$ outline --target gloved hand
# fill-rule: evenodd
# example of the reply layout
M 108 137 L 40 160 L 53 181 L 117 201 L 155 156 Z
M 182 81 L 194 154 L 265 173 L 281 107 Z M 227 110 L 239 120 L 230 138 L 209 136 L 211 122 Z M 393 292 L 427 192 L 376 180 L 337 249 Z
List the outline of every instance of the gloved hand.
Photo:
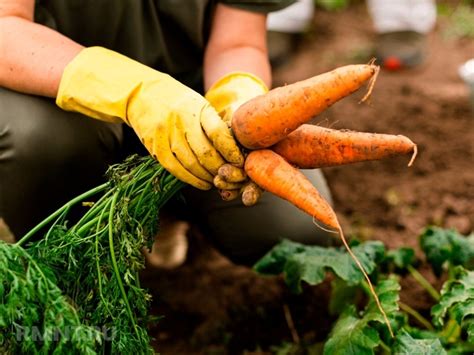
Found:
M 244 103 L 255 97 L 267 93 L 268 89 L 264 82 L 253 74 L 242 72 L 233 72 L 221 78 L 213 84 L 206 94 L 205 97 L 216 110 L 229 127 L 231 126 L 231 120 L 234 112 Z
M 227 75 L 218 80 L 208 91 L 205 96 L 229 127 L 234 113 L 242 104 L 259 95 L 265 94 L 269 90 L 264 82 L 253 74 L 242 72 L 235 72 Z M 245 205 L 254 205 L 258 200 L 262 191 L 253 183 L 249 181 L 243 169 L 239 169 L 229 164 L 224 164 L 219 170 L 218 174 L 214 179 L 215 186 L 221 190 L 221 196 L 225 199 L 231 200 L 239 195 L 235 191 L 240 189 L 242 193 L 242 200 Z
M 162 166 L 179 179 L 197 188 L 205 190 L 210 188 L 220 166 L 227 162 L 239 167 L 243 166 L 244 158 L 227 126 L 205 98 L 168 75 L 155 70 L 118 53 L 99 47 L 91 47 L 83 50 L 67 65 L 62 76 L 56 101 L 57 105 L 65 110 L 80 112 L 94 118 L 110 122 L 124 122 L 132 127 L 150 154 L 158 160 Z

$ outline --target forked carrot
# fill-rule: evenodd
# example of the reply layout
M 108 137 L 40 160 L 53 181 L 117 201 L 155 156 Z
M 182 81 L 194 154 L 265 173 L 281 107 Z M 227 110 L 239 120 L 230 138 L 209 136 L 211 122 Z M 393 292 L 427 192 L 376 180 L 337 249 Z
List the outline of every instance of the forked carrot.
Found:
M 288 85 L 276 88 L 263 95 L 258 96 L 242 105 L 234 114 L 232 120 L 232 129 L 238 141 L 244 146 L 250 149 L 266 148 L 278 142 L 298 127 L 326 109 L 337 101 L 359 89 L 363 83 L 371 78 L 375 78 L 379 70 L 378 66 L 371 64 L 365 65 L 350 65 L 341 67 L 334 70 L 311 78 Z
M 380 134 L 331 129 L 313 125 L 304 124 L 270 148 L 283 157 L 292 164 L 300 168 L 319 168 L 372 160 L 377 160 L 403 154 L 413 153 L 409 165 L 411 165 L 417 153 L 417 147 L 411 140 L 404 136 L 400 135 Z
M 245 170 L 249 177 L 260 187 L 290 202 L 311 216 L 337 232 L 342 240 L 344 245 L 369 284 L 370 289 L 373 296 L 379 309 L 382 314 L 392 336 L 393 334 L 391 326 L 365 269 L 350 248 L 344 236 L 343 232 L 336 215 L 333 209 L 306 177 L 297 169 L 292 166 L 282 157 L 272 150 L 265 149 L 250 152 L 245 162 Z

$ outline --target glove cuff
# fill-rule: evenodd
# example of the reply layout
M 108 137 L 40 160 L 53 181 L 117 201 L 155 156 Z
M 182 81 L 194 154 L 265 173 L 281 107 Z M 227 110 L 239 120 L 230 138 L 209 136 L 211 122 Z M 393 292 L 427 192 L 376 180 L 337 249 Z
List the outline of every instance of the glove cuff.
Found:
M 127 111 L 130 101 L 145 82 L 158 78 L 162 79 L 165 75 L 155 70 L 125 56 L 102 47 L 90 47 L 82 50 L 66 67 L 62 75 L 55 103 L 62 109 L 81 113 L 90 117 L 110 122 L 127 122 Z
M 239 106 L 255 97 L 267 93 L 268 89 L 265 83 L 259 78 L 251 73 L 243 72 L 233 72 L 224 76 L 214 83 L 205 95 L 206 98 L 216 110 L 225 122 L 229 125 L 233 114 Z

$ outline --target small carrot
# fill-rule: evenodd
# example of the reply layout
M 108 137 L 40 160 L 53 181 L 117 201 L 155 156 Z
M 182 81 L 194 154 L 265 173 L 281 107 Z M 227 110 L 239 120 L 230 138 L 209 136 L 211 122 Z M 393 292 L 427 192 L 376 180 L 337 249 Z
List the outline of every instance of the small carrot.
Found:
M 380 134 L 331 129 L 313 125 L 306 124 L 301 126 L 271 148 L 273 150 L 283 157 L 292 164 L 300 168 L 319 168 L 372 160 L 377 160 L 403 154 L 413 153 L 409 165 L 411 165 L 417 153 L 417 147 L 411 140 L 404 136 L 398 135 Z
M 250 149 L 266 148 L 278 142 L 298 127 L 326 109 L 337 101 L 359 89 L 365 81 L 371 78 L 375 78 L 379 70 L 378 66 L 371 64 L 365 65 L 350 65 L 338 68 L 332 71 L 292 84 L 276 88 L 263 95 L 258 96 L 239 107 L 232 117 L 232 129 L 238 141 L 244 146 Z M 370 87 L 368 95 L 372 91 Z
M 327 201 L 321 196 L 317 190 L 305 176 L 297 169 L 292 166 L 282 157 L 272 150 L 265 149 L 252 151 L 247 157 L 245 164 L 245 170 L 249 177 L 253 181 L 262 188 L 290 202 L 314 218 L 315 218 L 338 233 L 344 245 L 367 281 L 371 292 L 392 336 L 393 332 L 385 312 L 375 291 L 368 275 L 363 266 L 350 248 L 345 238 L 341 227 L 334 211 Z

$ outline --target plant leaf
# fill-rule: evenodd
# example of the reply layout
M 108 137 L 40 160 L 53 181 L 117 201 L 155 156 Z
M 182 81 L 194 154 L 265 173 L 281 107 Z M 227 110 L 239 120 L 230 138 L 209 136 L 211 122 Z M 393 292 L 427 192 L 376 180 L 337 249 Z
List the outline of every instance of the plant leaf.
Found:
M 433 324 L 439 327 L 443 326 L 445 320 L 450 313 L 460 326 L 467 328 L 468 338 L 468 342 L 474 342 L 474 271 L 465 270 L 460 265 L 453 270 L 453 278 L 449 280 L 442 286 L 440 303 L 432 307 Z
M 467 268 L 472 268 L 472 264 L 474 261 L 474 237 L 472 236 L 468 238 L 463 236 L 454 230 L 443 229 L 438 227 L 427 227 L 420 237 L 420 244 L 422 249 L 426 255 L 427 260 L 431 263 L 434 273 L 439 276 L 442 271 L 442 267 L 445 262 L 448 262 L 452 265 L 462 265 Z
M 396 338 L 396 342 L 392 350 L 394 354 L 401 355 L 410 355 L 414 354 L 419 355 L 443 355 L 447 354 L 441 343 L 438 339 L 433 338 L 429 339 L 417 339 L 412 337 L 408 332 L 403 329 L 402 328 Z
M 381 343 L 379 332 L 370 324 L 374 322 L 384 324 L 384 320 L 375 302 L 372 298 L 361 316 L 358 315 L 355 306 L 351 305 L 346 308 L 337 321 L 331 332 L 330 336 L 324 347 L 324 354 L 331 355 L 346 355 L 373 354 L 375 348 Z M 397 280 L 391 278 L 386 280 L 380 281 L 375 290 L 386 313 L 389 318 L 393 318 L 398 310 L 398 303 L 400 286 Z
M 405 247 L 401 247 L 401 248 L 390 250 L 386 253 L 386 261 L 393 264 L 396 268 L 401 269 L 406 269 L 408 265 L 413 265 L 416 260 L 415 253 L 414 249 Z
M 351 285 L 357 284 L 363 280 L 363 275 L 349 254 L 343 248 L 327 248 L 316 246 L 309 246 L 286 240 L 284 240 L 263 257 L 253 268 L 258 272 L 264 274 L 284 274 L 286 283 L 293 292 L 301 292 L 301 282 L 304 281 L 311 285 L 315 285 L 320 283 L 324 280 L 327 269 L 331 270 L 339 277 Z M 351 248 L 365 269 L 368 274 L 372 273 L 376 267 L 378 261 L 382 259 L 385 251 L 384 245 L 378 241 L 369 241 Z

